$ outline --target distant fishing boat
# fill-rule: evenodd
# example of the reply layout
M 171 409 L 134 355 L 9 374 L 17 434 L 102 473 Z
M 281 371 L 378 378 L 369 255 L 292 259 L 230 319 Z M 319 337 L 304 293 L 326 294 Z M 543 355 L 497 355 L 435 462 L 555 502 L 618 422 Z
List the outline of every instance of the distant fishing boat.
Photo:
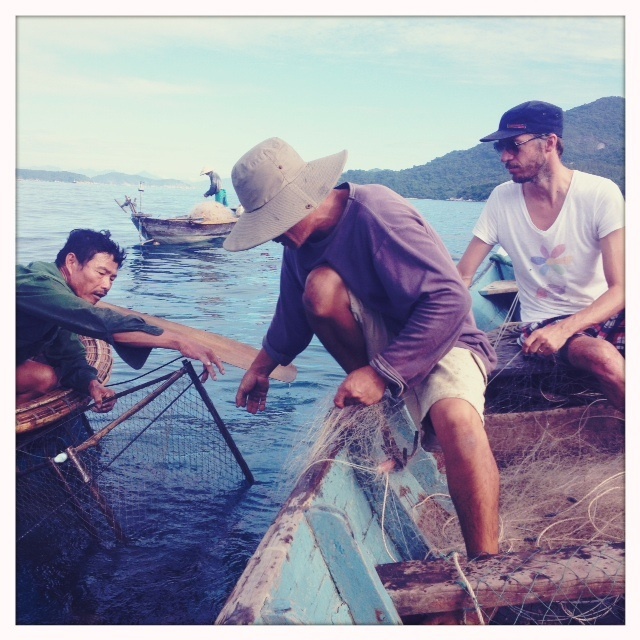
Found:
M 501 472 L 502 502 L 508 502 L 504 485 L 508 477 L 525 478 L 524 489 L 515 489 L 514 508 L 528 511 L 511 528 L 501 505 L 501 554 L 470 562 L 446 540 L 457 529 L 456 514 L 448 494 L 443 456 L 426 452 L 418 445 L 418 434 L 405 409 L 391 408 L 383 410 L 381 435 L 368 442 L 369 424 L 356 436 L 350 434 L 373 408 L 349 407 L 343 411 L 350 422 L 319 455 L 312 456 L 283 507 L 260 543 L 219 615 L 215 624 L 489 624 L 575 624 L 577 620 L 593 620 L 617 610 L 617 624 L 624 618 L 624 516 L 618 512 L 601 525 L 595 515 L 615 503 L 623 510 L 624 472 L 611 473 L 585 496 L 562 480 L 561 472 L 569 473 L 573 481 L 583 480 L 589 474 L 570 465 L 579 463 L 592 470 L 591 451 L 606 452 L 608 463 L 623 469 L 624 417 L 578 380 L 575 394 L 567 385 L 567 371 L 546 361 L 523 358 L 513 336 L 517 323 L 506 323 L 517 304 L 513 267 L 507 254 L 496 254 L 476 279 L 472 288 L 476 321 L 496 342 L 500 362 L 487 389 L 486 429 Z M 533 499 L 525 493 L 531 484 L 524 472 L 547 481 Z M 567 523 L 588 531 L 584 540 L 572 529 L 560 535 Z M 553 499 L 559 502 L 550 508 L 545 501 Z M 339 430 L 340 418 L 335 418 L 334 430 Z M 562 463 L 549 466 L 556 456 Z
M 124 210 L 128 209 L 133 223 L 141 236 L 142 244 L 185 244 L 203 242 L 225 237 L 230 233 L 238 218 L 235 211 L 216 202 L 206 202 L 199 205 L 188 215 L 169 218 L 162 218 L 143 212 L 140 202 L 140 211 L 135 201 L 127 196 L 122 204 L 116 199 L 116 203 Z M 141 195 L 144 190 L 141 184 L 138 190 Z

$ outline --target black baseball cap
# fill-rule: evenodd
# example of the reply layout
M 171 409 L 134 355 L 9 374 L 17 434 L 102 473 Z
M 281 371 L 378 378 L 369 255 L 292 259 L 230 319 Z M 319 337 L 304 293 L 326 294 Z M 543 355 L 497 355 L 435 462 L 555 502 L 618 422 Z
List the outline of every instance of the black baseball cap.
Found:
M 512 108 L 504 113 L 500 121 L 498 130 L 480 139 L 481 143 L 514 137 L 526 133 L 544 134 L 553 133 L 559 137 L 563 136 L 563 112 L 561 108 L 549 103 L 538 101 L 529 101 Z

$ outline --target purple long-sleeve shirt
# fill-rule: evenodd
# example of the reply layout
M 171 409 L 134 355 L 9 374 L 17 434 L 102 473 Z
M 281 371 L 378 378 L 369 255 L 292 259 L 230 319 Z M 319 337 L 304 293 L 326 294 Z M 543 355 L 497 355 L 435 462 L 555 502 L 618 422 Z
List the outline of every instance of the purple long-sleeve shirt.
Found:
M 336 188 L 349 188 L 349 197 L 340 221 L 328 236 L 317 242 L 308 241 L 297 250 L 285 247 L 281 271 L 280 294 L 275 314 L 263 342 L 264 350 L 279 364 L 288 364 L 308 346 L 314 334 L 305 316 L 302 299 L 306 278 L 313 269 L 326 264 L 339 274 L 349 289 L 370 309 L 380 313 L 387 328 L 394 337 L 385 349 L 371 360 L 370 365 L 387 380 L 393 393 L 399 395 L 423 381 L 442 357 L 454 346 L 470 349 L 483 360 L 488 374 L 496 365 L 496 355 L 485 334 L 477 328 L 470 312 L 471 298 L 448 251 L 435 231 L 405 199 L 386 187 L 379 185 L 358 185 L 345 183 Z

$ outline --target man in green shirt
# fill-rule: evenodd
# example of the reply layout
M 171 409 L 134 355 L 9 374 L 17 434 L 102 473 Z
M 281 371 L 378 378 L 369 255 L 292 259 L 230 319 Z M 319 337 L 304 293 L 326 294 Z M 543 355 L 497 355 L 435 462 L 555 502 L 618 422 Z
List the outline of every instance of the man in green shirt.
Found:
M 88 229 L 76 229 L 71 232 L 63 248 L 59 251 L 55 263 L 37 262 L 17 267 L 16 294 L 17 317 L 16 342 L 16 404 L 27 402 L 60 386 L 70 387 L 91 396 L 98 410 L 108 411 L 112 408 L 114 392 L 98 381 L 97 370 L 86 363 L 85 350 L 77 334 L 104 340 L 111 344 L 126 363 L 137 369 L 143 366 L 152 348 L 175 349 L 186 357 L 200 360 L 206 368 L 203 381 L 209 376 L 216 380 L 213 364 L 224 374 L 224 367 L 212 349 L 193 339 L 183 337 L 172 331 L 150 325 L 134 315 L 126 315 L 94 306 L 110 289 L 127 254 L 110 237 L 109 231 L 98 232 Z

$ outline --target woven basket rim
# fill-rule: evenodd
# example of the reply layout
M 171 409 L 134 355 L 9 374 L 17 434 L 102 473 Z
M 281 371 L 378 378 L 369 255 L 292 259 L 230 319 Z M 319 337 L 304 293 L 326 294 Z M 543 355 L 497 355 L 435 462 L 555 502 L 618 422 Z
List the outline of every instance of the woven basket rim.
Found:
M 68 416 L 73 412 L 86 407 L 92 398 L 74 390 L 66 388 L 60 388 L 50 392 L 16 408 L 16 433 L 23 433 L 41 428 Z M 107 384 L 110 378 L 113 362 L 111 347 L 108 343 L 98 339 L 84 336 L 79 336 L 86 349 L 86 358 L 88 363 L 97 369 L 99 379 L 103 384 Z

